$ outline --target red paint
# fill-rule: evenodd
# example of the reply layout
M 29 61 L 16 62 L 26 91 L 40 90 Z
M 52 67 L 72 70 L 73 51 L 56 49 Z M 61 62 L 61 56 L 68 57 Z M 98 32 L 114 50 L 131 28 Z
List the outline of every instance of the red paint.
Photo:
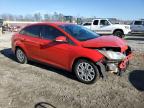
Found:
M 72 70 L 72 66 L 75 60 L 82 57 L 85 58 L 86 58 L 94 62 L 100 61 L 100 60 L 104 58 L 104 56 L 96 50 L 88 48 L 84 48 L 87 47 L 95 48 L 102 47 L 120 47 L 122 52 L 123 51 L 126 50 L 128 46 L 127 45 L 125 41 L 117 37 L 113 36 L 104 36 L 100 37 L 90 40 L 82 42 L 81 42 L 77 40 L 67 33 L 62 29 L 58 27 L 58 25 L 62 25 L 66 23 L 40 23 L 34 25 L 49 25 L 54 27 L 60 31 L 65 34 L 65 36 L 71 40 L 74 44 L 74 45 L 64 42 L 63 43 L 55 41 L 42 39 L 43 38 L 37 38 L 25 35 L 20 35 L 22 34 L 16 33 L 12 38 L 12 48 L 15 53 L 16 46 L 17 47 L 19 47 L 23 49 L 29 59 L 33 59 L 59 67 L 67 70 L 70 71 Z M 60 40 L 65 41 L 65 38 L 62 36 L 58 37 L 57 36 L 56 40 Z
M 132 58 L 132 54 L 130 54 L 119 64 L 119 68 L 123 70 L 124 69 L 126 68 L 127 64 L 128 61 Z

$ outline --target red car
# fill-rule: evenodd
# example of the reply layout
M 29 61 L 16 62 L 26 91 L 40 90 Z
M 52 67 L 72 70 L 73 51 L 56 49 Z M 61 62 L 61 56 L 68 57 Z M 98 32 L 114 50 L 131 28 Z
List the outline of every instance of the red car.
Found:
M 21 30 L 17 33 L 12 36 L 12 49 L 16 56 L 18 62 L 23 64 L 28 62 L 26 61 L 30 60 L 34 60 L 61 68 L 71 72 L 74 72 L 76 76 L 81 82 L 89 84 L 94 82 L 100 77 L 105 77 L 107 72 L 111 71 L 120 75 L 123 71 L 125 71 L 129 62 L 129 60 L 131 56 L 131 49 L 124 40 L 114 36 L 100 36 L 97 34 L 81 26 L 73 24 L 63 23 L 37 23 L 39 24 L 34 24 L 27 26 Z

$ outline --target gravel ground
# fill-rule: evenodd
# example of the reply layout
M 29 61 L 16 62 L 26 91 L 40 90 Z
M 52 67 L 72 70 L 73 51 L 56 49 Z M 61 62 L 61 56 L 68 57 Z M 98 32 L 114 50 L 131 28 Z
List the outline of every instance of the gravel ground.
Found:
M 112 74 L 109 74 L 108 79 L 104 80 L 100 79 L 95 84 L 89 85 L 84 84 L 77 81 L 73 75 L 68 72 L 48 66 L 37 63 L 31 62 L 28 64 L 23 65 L 16 62 L 15 58 L 10 49 L 11 45 L 10 40 L 12 34 L 8 33 L 0 37 L 0 108 L 107 108 L 144 108 L 144 36 L 127 36 L 126 39 L 134 51 L 134 57 L 130 64 L 130 65 L 126 73 L 121 77 L 116 76 Z

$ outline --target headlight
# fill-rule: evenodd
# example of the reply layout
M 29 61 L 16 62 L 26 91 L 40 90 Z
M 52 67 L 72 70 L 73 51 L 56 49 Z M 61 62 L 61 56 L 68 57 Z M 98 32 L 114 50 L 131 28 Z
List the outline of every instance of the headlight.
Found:
M 129 26 L 125 26 L 126 29 L 130 29 L 130 27 Z
M 106 57 L 111 60 L 121 60 L 125 59 L 126 56 L 123 54 L 119 52 L 109 51 L 107 51 L 99 50 L 100 54 L 101 53 Z

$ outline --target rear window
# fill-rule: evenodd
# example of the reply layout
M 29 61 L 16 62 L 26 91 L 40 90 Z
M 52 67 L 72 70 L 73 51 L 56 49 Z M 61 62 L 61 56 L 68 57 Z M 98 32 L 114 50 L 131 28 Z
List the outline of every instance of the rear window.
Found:
M 142 25 L 142 21 L 136 21 L 135 20 L 134 25 Z

